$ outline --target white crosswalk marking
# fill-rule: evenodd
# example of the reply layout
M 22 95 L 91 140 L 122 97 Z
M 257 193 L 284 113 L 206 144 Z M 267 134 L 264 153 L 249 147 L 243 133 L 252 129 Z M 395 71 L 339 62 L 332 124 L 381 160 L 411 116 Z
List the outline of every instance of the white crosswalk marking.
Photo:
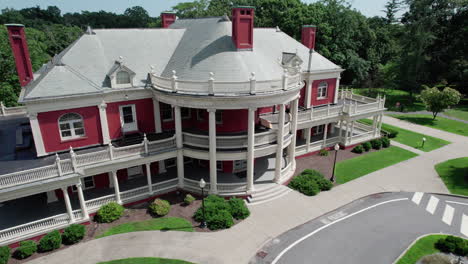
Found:
M 439 199 L 434 196 L 431 195 L 430 199 L 427 205 L 426 209 L 429 213 L 434 214 L 435 211 L 437 207 L 439 200 Z
M 448 225 L 451 225 L 454 213 L 454 208 L 452 206 L 448 205 L 446 205 L 445 208 L 443 215 L 442 221 Z
M 412 200 L 415 204 L 419 205 L 419 203 L 420 203 L 424 193 L 422 192 L 415 192 L 413 196 Z
M 462 220 L 460 228 L 460 232 L 467 237 L 468 237 L 468 216 L 464 214 L 462 216 Z

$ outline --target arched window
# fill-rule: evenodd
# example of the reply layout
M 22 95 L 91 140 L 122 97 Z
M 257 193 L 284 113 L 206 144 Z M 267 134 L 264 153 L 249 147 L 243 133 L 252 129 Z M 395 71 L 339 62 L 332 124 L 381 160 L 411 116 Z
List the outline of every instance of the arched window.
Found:
M 60 134 L 62 139 L 70 139 L 84 137 L 85 135 L 83 119 L 79 114 L 75 113 L 69 113 L 62 115 L 59 119 L 59 124 Z
M 119 84 L 129 84 L 130 82 L 130 74 L 126 71 L 118 71 L 116 75 L 116 83 Z
M 328 86 L 327 82 L 321 82 L 320 84 L 319 82 L 318 91 L 318 96 L 316 97 L 321 98 L 326 98 L 327 96 L 327 90 Z

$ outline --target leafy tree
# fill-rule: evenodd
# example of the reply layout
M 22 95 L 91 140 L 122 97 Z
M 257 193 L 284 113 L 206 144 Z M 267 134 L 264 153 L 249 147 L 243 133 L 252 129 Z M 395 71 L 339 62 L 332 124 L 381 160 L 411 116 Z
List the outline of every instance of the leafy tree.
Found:
M 398 22 L 398 20 L 396 16 L 396 13 L 401 10 L 401 5 L 402 5 L 401 1 L 397 0 L 390 0 L 386 3 L 385 8 L 385 10 L 384 11 L 386 15 L 386 20 L 388 24 L 392 24 Z
M 124 17 L 126 17 L 126 26 L 129 27 L 147 27 L 149 22 L 150 22 L 150 17 L 148 13 L 143 7 L 139 6 L 133 6 L 135 7 L 127 8 L 124 13 Z
M 432 112 L 433 116 L 433 120 L 436 118 L 437 114 L 443 111 L 449 107 L 457 104 L 460 100 L 461 96 L 458 91 L 448 87 L 446 87 L 441 91 L 436 87 L 430 88 L 425 85 L 425 89 L 421 93 L 421 98 L 425 105 L 427 110 Z

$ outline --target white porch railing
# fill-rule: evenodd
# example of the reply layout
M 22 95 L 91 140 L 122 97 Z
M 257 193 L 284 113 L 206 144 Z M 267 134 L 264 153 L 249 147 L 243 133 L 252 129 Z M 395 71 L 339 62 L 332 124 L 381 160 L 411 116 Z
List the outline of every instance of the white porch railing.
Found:
M 112 195 L 109 195 L 93 199 L 89 200 L 85 202 L 86 206 L 87 207 L 89 212 L 91 212 L 95 211 L 101 207 L 101 206 L 110 202 L 114 202 L 116 201 L 115 194 L 110 194 Z
M 5 106 L 3 102 L 0 102 L 0 116 L 6 116 L 19 115 L 23 115 L 27 114 L 27 110 L 25 106 L 7 107 Z
M 155 89 L 168 92 L 174 92 L 186 94 L 220 95 L 227 96 L 235 96 L 241 94 L 246 94 L 269 93 L 277 91 L 294 89 L 301 86 L 301 74 L 296 74 L 292 75 L 286 74 L 283 79 L 264 81 L 256 81 L 253 73 L 249 80 L 242 82 L 223 82 L 215 81 L 215 76 L 211 73 L 207 77 L 206 81 L 178 80 L 175 70 L 172 78 L 168 78 L 157 76 L 154 74 L 150 74 L 152 84 Z
M 0 175 L 0 189 L 1 189 L 27 183 L 44 180 L 72 173 L 78 168 L 84 166 L 88 166 L 99 163 L 116 159 L 135 156 L 148 155 L 149 153 L 165 151 L 169 149 L 175 148 L 175 135 L 169 138 L 150 142 L 147 140 L 139 144 L 123 147 L 115 147 L 110 145 L 108 149 L 82 154 L 75 154 L 72 150 L 71 153 L 72 159 L 58 160 L 59 163 L 51 165 L 36 168 L 3 175 Z
M 342 112 L 343 106 L 339 105 L 340 106 L 332 106 L 328 105 L 327 107 L 315 108 L 313 108 L 301 111 L 298 112 L 298 121 L 299 123 L 311 121 L 316 121 L 329 118 L 334 118 L 340 116 Z
M 196 193 L 201 193 L 201 190 L 199 186 L 199 181 L 194 180 L 186 178 L 184 178 L 184 189 L 186 189 L 192 191 Z M 211 183 L 207 182 L 206 183 L 205 189 L 204 187 L 206 194 L 210 189 L 210 184 Z
M 247 191 L 247 183 L 245 182 L 241 182 L 243 183 L 217 183 L 217 188 L 219 192 L 228 193 L 242 193 Z
M 246 148 L 248 144 L 248 135 L 240 135 L 228 136 L 216 135 L 216 145 L 218 149 L 235 149 Z M 183 132 L 183 140 L 184 144 L 191 146 L 203 148 L 207 148 L 209 145 L 209 135 L 196 134 L 188 132 Z M 257 146 L 274 143 L 277 138 L 277 130 L 271 130 L 255 134 L 255 141 L 254 145 Z M 285 131 L 289 130 L 289 126 L 285 127 Z
M 374 133 L 373 131 L 369 131 L 356 135 L 352 135 L 354 136 L 350 137 L 350 143 L 348 144 L 355 144 L 366 141 L 370 139 L 374 138 Z

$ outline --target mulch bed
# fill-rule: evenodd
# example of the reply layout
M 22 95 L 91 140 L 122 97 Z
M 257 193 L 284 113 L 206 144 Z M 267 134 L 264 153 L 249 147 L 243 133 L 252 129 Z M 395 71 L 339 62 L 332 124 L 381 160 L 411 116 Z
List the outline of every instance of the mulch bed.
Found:
M 147 208 L 151 201 L 136 204 L 128 206 L 126 206 L 126 210 L 121 218 L 111 223 L 99 223 L 92 221 L 86 227 L 87 230 L 84 239 L 79 243 L 91 240 L 108 229 L 115 226 L 125 223 L 143 221 L 153 219 L 153 217 L 148 213 Z M 177 191 L 171 193 L 165 194 L 157 198 L 167 200 L 171 205 L 171 209 L 169 213 L 166 217 L 177 217 L 187 219 L 192 225 L 195 232 L 216 232 L 210 230 L 207 228 L 203 229 L 199 227 L 200 223 L 195 221 L 192 217 L 197 209 L 201 206 L 201 197 L 192 194 L 197 200 L 188 206 L 184 204 L 183 200 L 187 192 Z M 27 259 L 21 260 L 10 258 L 8 264 L 18 264 L 22 263 L 51 254 L 69 247 L 71 246 L 62 245 L 61 248 L 50 252 L 40 253 L 36 253 Z M 241 221 L 234 219 L 234 226 Z
M 321 156 L 317 153 L 296 160 L 296 170 L 293 176 L 296 176 L 306 169 L 313 169 L 318 171 L 322 173 L 326 178 L 330 179 L 332 175 L 334 159 L 335 157 L 335 150 L 329 151 L 328 156 Z M 338 151 L 337 162 L 345 160 L 370 153 L 372 152 L 379 151 L 379 150 L 372 149 L 367 152 L 363 152 L 362 154 L 359 154 L 351 152 L 353 148 L 347 149 L 342 149 Z

